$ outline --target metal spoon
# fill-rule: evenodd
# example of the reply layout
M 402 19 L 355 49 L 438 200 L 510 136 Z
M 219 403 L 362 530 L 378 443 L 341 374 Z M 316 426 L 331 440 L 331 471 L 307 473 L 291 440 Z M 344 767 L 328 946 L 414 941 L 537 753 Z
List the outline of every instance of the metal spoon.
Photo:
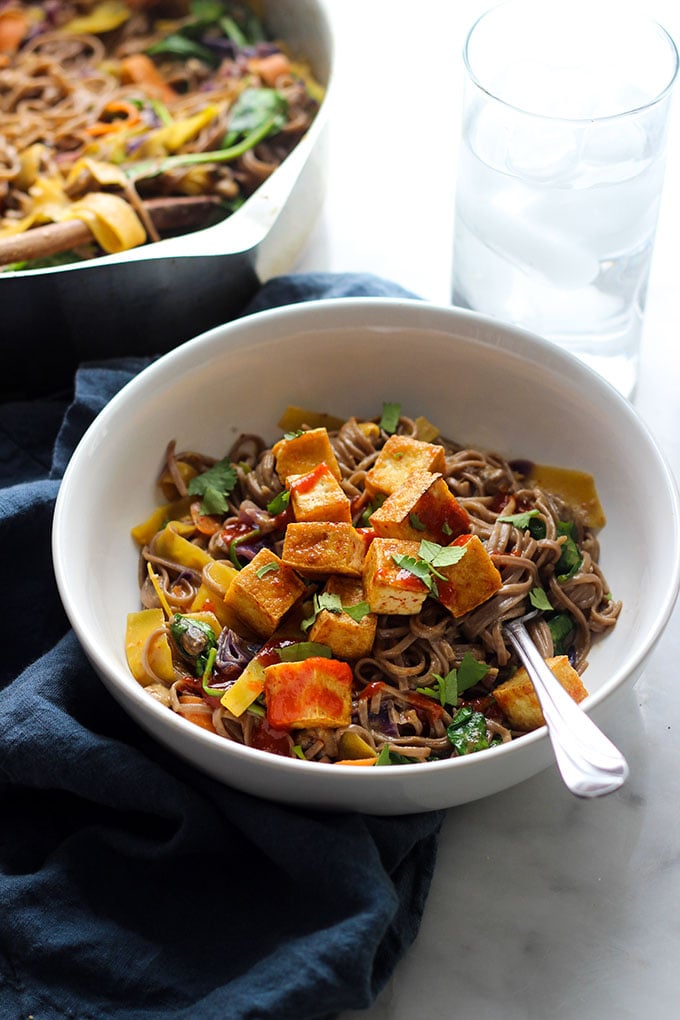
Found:
M 525 621 L 537 614 L 533 612 L 504 624 L 504 629 L 527 671 L 536 691 L 556 757 L 558 768 L 567 788 L 578 797 L 593 798 L 605 795 L 621 787 L 629 773 L 627 762 L 621 753 L 563 688 L 544 661 L 525 626 Z

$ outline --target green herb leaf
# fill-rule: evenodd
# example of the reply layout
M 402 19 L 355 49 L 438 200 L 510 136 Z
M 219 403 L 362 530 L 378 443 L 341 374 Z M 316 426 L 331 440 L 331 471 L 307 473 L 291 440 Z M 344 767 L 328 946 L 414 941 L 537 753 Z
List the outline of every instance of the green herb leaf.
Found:
M 529 522 L 528 529 L 531 537 L 538 541 L 544 539 L 545 539 L 547 532 L 546 523 L 540 516 L 532 518 Z
M 185 60 L 191 58 L 197 59 L 211 67 L 216 67 L 219 62 L 219 57 L 212 50 L 184 34 L 178 32 L 170 35 L 148 47 L 145 52 L 150 56 L 163 55 L 168 55 L 181 58 Z
M 539 514 L 539 510 L 535 508 L 531 510 L 510 515 L 502 515 L 497 518 L 498 522 L 508 523 L 516 527 L 520 530 L 525 530 L 529 527 L 529 523 L 531 519 Z
M 363 601 L 362 602 L 352 605 L 343 606 L 343 612 L 356 622 L 360 622 L 363 618 L 371 612 L 369 602 Z
M 382 407 L 382 414 L 379 427 L 389 434 L 394 434 L 398 426 L 401 414 L 401 407 L 400 403 L 383 402 Z
M 409 515 L 409 520 L 411 527 L 415 530 L 422 531 L 426 531 L 426 527 L 422 522 L 416 512 L 411 512 Z
M 226 498 L 233 490 L 237 481 L 237 474 L 235 469 L 228 458 L 224 458 L 206 471 L 192 478 L 187 487 L 190 495 L 200 495 L 203 500 L 201 507 L 201 512 L 207 514 L 223 514 L 227 512 L 228 506 Z
M 382 766 L 408 764 L 413 764 L 415 760 L 396 752 L 390 751 L 387 745 L 383 745 L 379 754 L 374 764 L 376 766 Z
M 230 112 L 229 129 L 223 143 L 222 148 L 230 148 L 239 140 L 260 129 L 265 123 L 270 123 L 269 132 L 278 131 L 285 125 L 287 116 L 287 102 L 284 96 L 273 88 L 247 88 L 239 95 Z
M 417 559 L 411 556 L 393 554 L 392 559 L 400 569 L 405 570 L 412 574 L 424 583 L 428 589 L 433 592 L 437 589 L 428 563 L 422 559 Z
M 293 755 L 298 758 L 302 760 L 306 760 L 306 757 L 300 745 L 294 745 L 292 748 Z
M 531 590 L 529 596 L 530 602 L 533 607 L 540 610 L 547 611 L 552 610 L 553 607 L 546 592 L 542 587 L 538 586 Z
M 327 645 L 316 642 L 299 642 L 284 646 L 278 649 L 280 660 L 284 662 L 291 662 L 300 661 L 312 657 L 317 657 L 332 658 L 332 651 Z
M 290 490 L 284 489 L 275 496 L 267 505 L 267 511 L 271 514 L 275 516 L 284 511 L 289 506 L 291 494 Z
M 362 525 L 368 525 L 370 522 L 370 517 L 375 511 L 381 507 L 387 497 L 379 494 L 375 498 L 364 510 L 361 516 Z
M 453 667 L 444 677 L 438 674 L 433 674 L 434 679 L 437 680 L 439 700 L 442 706 L 449 705 L 454 706 L 457 704 L 459 692 L 458 687 L 458 671 Z
M 582 557 L 577 544 L 577 531 L 573 522 L 564 522 L 560 521 L 557 525 L 558 536 L 565 536 L 566 540 L 562 545 L 561 555 L 555 567 L 556 579 L 561 583 L 566 582 L 578 572 L 582 563 Z
M 458 680 L 457 685 L 459 694 L 480 682 L 486 676 L 489 671 L 489 666 L 484 662 L 478 661 L 469 651 L 465 653 L 458 669 Z
M 426 540 L 422 540 L 420 544 L 418 552 L 420 557 L 433 567 L 443 567 L 456 564 L 460 561 L 465 554 L 466 550 L 466 546 L 442 546 L 436 543 Z
M 556 614 L 548 619 L 547 623 L 552 637 L 554 654 L 559 655 L 566 654 L 573 641 L 575 630 L 574 620 L 569 613 L 561 612 Z

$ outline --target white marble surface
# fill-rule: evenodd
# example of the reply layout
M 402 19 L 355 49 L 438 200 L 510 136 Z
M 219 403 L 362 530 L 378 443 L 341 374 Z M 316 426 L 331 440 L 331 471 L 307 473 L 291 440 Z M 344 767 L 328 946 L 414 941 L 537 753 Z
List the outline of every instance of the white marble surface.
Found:
M 343 1020 L 411 1020 L 415 1017 L 455 1017 L 464 1020 L 623 1020 L 678 1015 L 680 1004 L 680 683 L 680 610 L 677 606 L 640 682 L 620 700 L 608 729 L 632 765 L 630 780 L 621 791 L 603 800 L 581 803 L 565 791 L 554 767 L 508 792 L 449 811 L 443 828 L 437 866 L 419 937 L 372 1008 L 343 1015 Z M 462 79 L 460 51 L 467 26 L 489 5 L 483 0 L 327 0 L 337 39 L 337 103 L 333 114 L 327 203 L 296 270 L 373 271 L 437 303 L 448 303 L 453 209 Z M 665 454 L 677 479 L 680 475 L 680 275 L 677 262 L 680 219 L 680 97 L 675 98 L 668 167 L 649 294 L 636 407 Z M 639 0 L 638 6 L 657 17 L 680 41 L 679 0 Z

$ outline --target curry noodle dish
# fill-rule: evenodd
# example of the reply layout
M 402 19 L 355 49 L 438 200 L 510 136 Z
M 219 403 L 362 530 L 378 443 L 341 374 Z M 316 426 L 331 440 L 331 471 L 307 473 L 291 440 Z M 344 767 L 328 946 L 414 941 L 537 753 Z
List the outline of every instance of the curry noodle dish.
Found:
M 397 403 L 387 403 L 373 420 L 342 420 L 290 406 L 279 423 L 282 435 L 271 447 L 261 436 L 243 434 L 222 460 L 169 444 L 159 482 L 163 503 L 131 533 L 140 550 L 141 608 L 128 614 L 125 648 L 131 673 L 146 691 L 184 719 L 226 739 L 283 756 L 344 765 L 379 766 L 424 763 L 482 751 L 540 727 L 544 721 L 532 684 L 504 639 L 503 623 L 536 609 L 529 631 L 554 674 L 577 702 L 588 695 L 581 679 L 593 640 L 615 626 L 620 610 L 599 567 L 598 531 L 606 522 L 591 474 L 513 459 L 446 440 L 428 419 L 406 417 Z

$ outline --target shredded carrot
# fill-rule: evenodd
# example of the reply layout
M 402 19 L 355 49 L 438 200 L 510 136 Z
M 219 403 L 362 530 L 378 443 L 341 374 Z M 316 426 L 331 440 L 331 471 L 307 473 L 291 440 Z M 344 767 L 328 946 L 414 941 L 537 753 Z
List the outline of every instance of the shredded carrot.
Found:
M 147 561 L 147 569 L 148 575 L 153 585 L 162 608 L 166 615 L 167 619 L 171 619 L 173 614 L 171 609 L 152 566 L 151 562 Z
M 222 526 L 220 517 L 209 515 L 204 515 L 200 513 L 200 500 L 199 502 L 192 503 L 190 509 L 192 520 L 197 530 L 204 535 L 212 535 L 218 532 Z
M 262 57 L 254 57 L 248 60 L 247 67 L 250 72 L 259 76 L 268 86 L 273 87 L 280 76 L 289 74 L 291 71 L 291 66 L 289 58 L 283 53 L 278 52 Z
M 89 126 L 85 130 L 90 136 L 97 137 L 118 131 L 122 129 L 131 127 L 138 123 L 140 119 L 138 108 L 133 104 L 123 101 L 111 101 L 104 106 L 103 115 L 110 115 L 112 120 L 99 121 Z
M 148 94 L 167 103 L 177 99 L 178 95 L 175 91 L 164 79 L 151 59 L 144 53 L 130 55 L 122 59 L 120 65 L 121 83 L 131 83 L 143 85 Z
M 29 22 L 24 12 L 15 8 L 10 8 L 0 12 L 0 53 L 7 54 L 13 54 L 17 52 L 28 30 Z

